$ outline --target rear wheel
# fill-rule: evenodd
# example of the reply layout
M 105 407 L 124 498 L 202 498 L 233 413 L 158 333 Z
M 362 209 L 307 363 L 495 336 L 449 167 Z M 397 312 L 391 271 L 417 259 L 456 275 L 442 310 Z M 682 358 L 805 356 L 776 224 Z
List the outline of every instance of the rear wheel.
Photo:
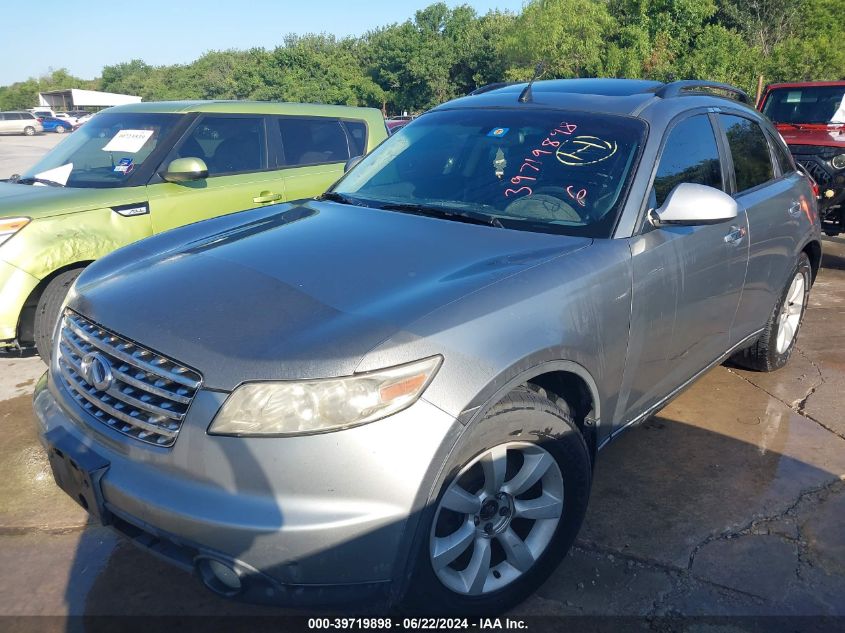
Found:
M 64 134 L 66 130 L 64 126 L 61 125 L 57 125 L 55 129 L 55 132 L 58 134 Z
M 83 269 L 73 269 L 60 274 L 50 281 L 38 301 L 35 314 L 34 327 L 34 335 L 37 351 L 44 362 L 49 364 L 51 356 L 54 329 L 59 317 L 59 311 L 71 286 L 81 273 Z
M 412 611 L 439 614 L 484 615 L 503 611 L 521 602 L 546 580 L 572 545 L 585 514 L 591 482 L 589 451 L 564 402 L 554 403 L 542 394 L 521 387 L 506 397 L 479 422 L 450 460 L 449 475 L 424 526 L 412 585 L 406 594 L 405 607 Z
M 23 131 L 25 136 L 31 136 L 35 135 L 36 131 L 34 127 L 30 126 L 26 126 Z
M 732 359 L 735 363 L 749 369 L 766 372 L 777 370 L 787 363 L 796 344 L 798 333 L 807 307 L 812 277 L 812 270 L 808 256 L 802 252 L 779 300 L 775 306 L 764 329 L 753 346 L 738 353 Z

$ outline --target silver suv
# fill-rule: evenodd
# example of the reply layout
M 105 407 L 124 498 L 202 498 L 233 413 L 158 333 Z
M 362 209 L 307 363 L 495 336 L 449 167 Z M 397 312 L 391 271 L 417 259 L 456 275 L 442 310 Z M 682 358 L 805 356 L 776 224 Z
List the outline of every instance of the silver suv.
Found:
M 38 118 L 30 112 L 24 111 L 11 111 L 7 112 L 0 112 L 0 134 L 23 134 L 27 136 L 32 136 L 36 134 L 43 133 L 43 127 Z
M 761 372 L 781 368 L 791 356 L 821 255 L 819 218 L 811 189 L 774 128 L 736 88 L 717 84 L 583 79 L 494 87 L 433 109 L 384 142 L 321 197 L 200 222 L 129 246 L 93 263 L 76 281 L 57 331 L 51 369 L 36 388 L 34 405 L 57 483 L 95 516 L 151 550 L 195 572 L 209 588 L 223 595 L 284 604 L 374 603 L 378 597 L 439 613 L 490 613 L 511 607 L 541 584 L 571 546 L 586 511 L 596 454 L 624 430 L 649 417 L 708 369 L 728 358 Z

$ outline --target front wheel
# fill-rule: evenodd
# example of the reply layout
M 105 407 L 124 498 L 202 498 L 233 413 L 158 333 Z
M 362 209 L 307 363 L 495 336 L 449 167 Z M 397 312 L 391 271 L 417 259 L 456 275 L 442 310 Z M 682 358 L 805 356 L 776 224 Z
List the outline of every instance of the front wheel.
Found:
M 56 125 L 55 132 L 58 134 L 64 134 L 66 130 L 64 126 L 58 125 L 57 127 Z
M 565 402 L 554 403 L 542 394 L 521 387 L 506 397 L 479 422 L 451 459 L 449 475 L 425 524 L 411 587 L 407 591 L 404 607 L 410 611 L 449 615 L 488 615 L 509 609 L 529 596 L 553 572 L 574 541 L 586 511 L 591 481 L 590 457 L 583 437 L 571 418 Z
M 809 293 L 812 280 L 812 270 L 808 256 L 802 252 L 790 276 L 779 300 L 775 306 L 764 329 L 754 344 L 749 348 L 737 353 L 732 360 L 738 365 L 757 371 L 770 372 L 783 367 L 788 361 L 795 346 L 799 330 L 802 323 L 809 299 Z
M 35 128 L 31 126 L 26 126 L 24 129 L 24 135 L 29 136 L 34 136 L 36 132 Z
M 54 330 L 59 317 L 59 312 L 67 294 L 76 279 L 81 273 L 83 269 L 73 269 L 61 273 L 51 280 L 41 295 L 37 304 L 34 325 L 34 335 L 37 351 L 42 360 L 49 365 L 50 362 Z

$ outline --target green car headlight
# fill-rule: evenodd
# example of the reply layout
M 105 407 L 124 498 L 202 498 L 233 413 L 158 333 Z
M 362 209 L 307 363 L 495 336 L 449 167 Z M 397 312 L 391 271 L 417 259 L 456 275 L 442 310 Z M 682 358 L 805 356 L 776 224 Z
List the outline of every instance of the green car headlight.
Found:
M 20 217 L 14 218 L 6 218 L 0 219 L 0 245 L 1 245 L 22 229 L 30 222 L 30 218 Z
M 386 369 L 339 378 L 301 381 L 281 381 L 246 383 L 237 388 L 228 398 L 208 429 L 209 434 L 236 436 L 287 436 L 329 432 L 369 423 L 397 413 L 416 402 L 435 375 L 441 364 L 443 357 L 435 356 L 418 361 Z

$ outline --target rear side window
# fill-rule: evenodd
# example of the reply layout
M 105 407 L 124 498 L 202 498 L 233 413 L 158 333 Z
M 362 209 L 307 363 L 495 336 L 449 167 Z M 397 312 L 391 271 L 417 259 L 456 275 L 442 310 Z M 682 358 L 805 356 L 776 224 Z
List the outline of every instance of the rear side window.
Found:
M 277 119 L 281 136 L 286 166 L 311 165 L 344 162 L 350 158 L 350 150 L 346 133 L 340 121 L 336 119 L 328 119 L 286 117 Z
M 723 189 L 719 153 L 713 129 L 708 116 L 703 114 L 693 116 L 683 120 L 671 129 L 665 143 L 654 182 L 653 195 L 656 199 L 654 203 L 655 207 L 660 207 L 674 187 L 682 183 L 692 183 L 705 185 L 720 189 Z
M 768 182 L 774 178 L 774 173 L 769 146 L 763 131 L 757 123 L 749 119 L 733 115 L 719 114 L 720 120 L 726 134 L 734 165 L 737 193 L 742 192 Z

